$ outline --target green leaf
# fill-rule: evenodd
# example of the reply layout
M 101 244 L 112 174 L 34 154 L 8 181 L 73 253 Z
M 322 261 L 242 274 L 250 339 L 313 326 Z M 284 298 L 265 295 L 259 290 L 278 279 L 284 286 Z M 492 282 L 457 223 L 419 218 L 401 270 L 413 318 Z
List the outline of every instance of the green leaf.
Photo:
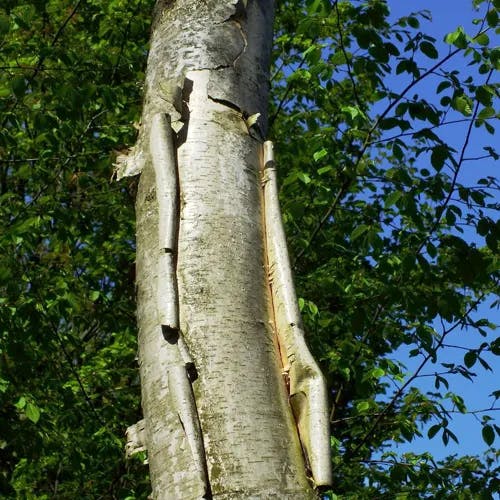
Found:
M 437 171 L 441 170 L 445 162 L 449 155 L 449 151 L 447 146 L 443 145 L 437 145 L 432 149 L 431 158 L 431 164 Z
M 495 133 L 495 129 L 490 123 L 486 122 L 484 122 L 484 125 L 487 131 L 492 135 Z
M 438 433 L 441 428 L 441 424 L 437 424 L 430 427 L 427 434 L 428 438 L 431 439 Z
M 461 95 L 452 100 L 452 107 L 461 113 L 465 116 L 470 116 L 472 113 L 472 105 L 471 101 L 467 96 L 463 95 Z
M 494 430 L 492 426 L 488 424 L 488 425 L 483 426 L 482 431 L 482 436 L 484 441 L 488 446 L 492 445 L 495 439 L 495 434 Z
M 445 217 L 446 221 L 449 226 L 454 226 L 456 222 L 456 217 L 452 210 L 448 209 L 446 212 Z
M 27 403 L 25 397 L 21 396 L 18 401 L 13 405 L 20 410 L 24 409 Z
M 311 178 L 310 177 L 307 173 L 303 172 L 299 172 L 297 175 L 299 179 L 300 180 L 305 184 L 307 185 L 308 184 L 311 182 Z
M 490 27 L 496 29 L 498 28 L 498 24 L 499 18 L 498 13 L 496 9 L 490 9 L 487 14 L 486 17 L 487 22 Z
M 392 150 L 394 155 L 398 160 L 402 160 L 404 156 L 404 153 L 401 147 L 395 142 L 393 145 Z
M 485 46 L 489 44 L 490 42 L 488 35 L 485 33 L 481 33 L 481 34 L 474 38 L 474 41 L 480 45 Z
M 362 235 L 369 230 L 369 226 L 365 225 L 359 225 L 353 230 L 350 236 L 351 240 L 353 241 L 360 237 Z
M 489 364 L 482 358 L 479 356 L 478 355 L 478 360 L 482 366 L 485 370 L 492 371 L 493 373 L 493 370 Z
M 378 379 L 384 376 L 385 375 L 385 371 L 381 368 L 379 367 L 372 369 L 371 374 L 372 378 L 377 379 Z
M 330 63 L 334 65 L 339 65 L 344 64 L 346 63 L 346 59 L 343 51 L 340 50 L 335 52 L 330 56 Z
M 305 299 L 301 297 L 298 298 L 298 303 L 300 311 L 303 311 L 305 304 Z
M 494 108 L 490 107 L 485 107 L 487 108 L 484 108 L 478 113 L 477 118 L 480 119 L 488 119 L 494 117 L 496 113 L 495 112 Z
M 313 158 L 316 162 L 325 157 L 326 155 L 327 157 L 328 152 L 325 148 L 321 148 L 323 149 L 317 151 L 313 154 Z
M 476 363 L 477 359 L 477 355 L 476 351 L 468 351 L 464 356 L 464 363 L 467 368 L 471 368 Z
M 11 83 L 12 89 L 15 95 L 19 98 L 20 98 L 25 94 L 26 90 L 26 82 L 24 77 L 18 77 L 13 79 Z
M 393 205 L 403 196 L 403 192 L 399 191 L 392 191 L 386 198 L 384 204 L 384 206 L 386 209 Z
M 427 242 L 426 248 L 427 252 L 431 258 L 435 258 L 437 254 L 437 249 L 434 244 L 433 245 L 430 241 L 428 244 Z
M 365 401 L 361 401 L 356 404 L 356 408 L 359 413 L 363 413 L 367 411 L 370 407 L 370 406 L 369 402 Z
M 29 420 L 36 424 L 38 421 L 40 417 L 40 412 L 39 408 L 35 405 L 29 402 L 28 402 L 24 411 Z
M 488 85 L 481 85 L 476 88 L 475 95 L 477 100 L 486 107 L 491 107 L 493 99 L 494 93 L 493 89 Z
M 407 18 L 407 21 L 410 26 L 415 29 L 418 29 L 420 26 L 420 24 L 417 18 L 413 16 L 411 16 Z
M 482 236 L 486 236 L 488 233 L 490 229 L 490 222 L 487 218 L 482 218 L 478 221 L 477 226 L 477 230 L 478 234 Z
M 500 69 L 500 48 L 497 47 L 490 51 L 490 59 L 492 64 L 495 69 Z
M 329 166 L 322 167 L 317 170 L 318 175 L 322 175 L 329 172 L 333 170 L 333 167 L 328 165 Z
M 437 88 L 436 93 L 439 93 L 448 88 L 451 86 L 451 82 L 450 82 L 446 80 L 441 82 L 440 83 Z
M 485 205 L 485 196 L 486 198 L 485 192 L 477 190 L 473 190 L 469 193 L 474 202 L 476 202 L 478 205 L 483 206 Z
M 420 43 L 420 50 L 428 57 L 432 59 L 437 59 L 439 55 L 437 50 L 435 46 L 431 43 L 426 41 L 424 41 Z
M 319 312 L 318 308 L 314 302 L 310 301 L 308 301 L 308 306 L 309 310 L 313 316 L 315 316 L 319 314 Z
M 303 52 L 302 57 L 306 59 L 307 59 L 310 64 L 317 64 L 321 56 L 321 51 L 319 47 L 315 45 L 311 45 L 307 50 Z
M 464 49 L 468 46 L 466 34 L 464 30 L 461 26 L 456 30 L 446 35 L 444 39 L 445 42 L 458 48 Z
M 349 115 L 353 120 L 359 116 L 361 117 L 365 117 L 364 113 L 356 106 L 345 106 L 341 108 L 341 111 Z
M 443 429 L 443 442 L 447 443 L 450 437 L 455 443 L 459 444 L 457 443 L 459 442 L 457 436 L 450 430 L 446 428 L 447 429 Z M 445 439 L 445 433 L 446 435 L 446 442 Z
M 407 130 L 411 128 L 411 125 L 405 120 L 401 120 L 397 118 L 393 117 L 389 117 L 384 119 L 379 122 L 379 128 L 382 130 L 389 130 L 396 127 L 400 127 L 402 131 L 403 131 Z

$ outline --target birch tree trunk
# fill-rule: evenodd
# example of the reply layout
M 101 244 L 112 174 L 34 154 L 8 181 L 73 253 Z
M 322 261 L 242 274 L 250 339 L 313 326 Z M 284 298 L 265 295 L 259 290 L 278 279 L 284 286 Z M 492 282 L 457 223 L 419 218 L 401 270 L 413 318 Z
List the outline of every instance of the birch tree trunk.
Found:
M 272 38 L 273 0 L 162 0 L 156 6 L 146 81 L 144 110 L 138 142 L 128 156 L 119 160 L 118 176 L 142 173 L 137 200 L 137 279 L 140 370 L 144 419 L 140 433 L 147 449 L 154 499 L 238 498 L 308 499 L 316 497 L 307 470 L 284 380 L 279 347 L 274 330 L 274 322 L 266 262 L 262 175 L 262 139 L 266 134 L 269 60 Z M 173 166 L 175 192 L 158 193 L 161 182 L 153 164 L 155 155 Z M 158 304 L 168 295 L 178 293 L 178 326 L 162 319 Z M 169 207 L 178 213 L 178 220 L 166 232 L 161 229 L 162 196 L 169 200 L 176 195 L 179 201 Z M 178 291 L 165 290 L 158 286 L 169 268 Z

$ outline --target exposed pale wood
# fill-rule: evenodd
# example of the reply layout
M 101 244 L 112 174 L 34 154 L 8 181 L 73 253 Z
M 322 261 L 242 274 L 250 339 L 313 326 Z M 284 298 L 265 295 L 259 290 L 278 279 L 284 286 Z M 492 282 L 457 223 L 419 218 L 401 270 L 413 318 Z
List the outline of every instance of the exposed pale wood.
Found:
M 305 341 L 301 318 L 293 281 L 286 240 L 279 204 L 277 178 L 272 141 L 265 141 L 264 146 L 264 203 L 269 274 L 275 322 L 284 369 L 289 380 L 290 401 L 299 430 L 300 438 L 306 453 L 315 484 L 319 486 L 331 485 L 331 459 L 327 391 L 325 380 Z

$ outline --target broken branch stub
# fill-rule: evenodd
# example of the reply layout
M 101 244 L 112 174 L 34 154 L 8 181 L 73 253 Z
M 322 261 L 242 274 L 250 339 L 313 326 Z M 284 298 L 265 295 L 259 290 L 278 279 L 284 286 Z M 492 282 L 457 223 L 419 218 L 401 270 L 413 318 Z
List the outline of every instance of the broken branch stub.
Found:
M 146 420 L 142 419 L 134 424 L 130 426 L 126 429 L 126 457 L 129 458 L 138 453 L 146 450 L 145 439 L 145 421 Z

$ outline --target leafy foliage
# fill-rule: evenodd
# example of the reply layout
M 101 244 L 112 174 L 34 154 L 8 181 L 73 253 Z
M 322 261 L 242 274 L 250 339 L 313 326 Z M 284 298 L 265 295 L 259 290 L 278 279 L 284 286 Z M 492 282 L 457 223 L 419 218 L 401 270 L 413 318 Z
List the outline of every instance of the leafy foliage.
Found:
M 452 456 L 437 463 L 430 454 L 397 453 L 393 446 L 426 433 L 429 439 L 460 440 L 453 430 L 453 415 L 472 411 L 457 391 L 460 379 L 473 379 L 476 370 L 490 370 L 489 360 L 500 353 L 499 340 L 492 337 L 490 321 L 479 314 L 498 292 L 498 180 L 477 170 L 477 179 L 464 181 L 463 169 L 472 164 L 469 151 L 475 130 L 494 134 L 498 90 L 491 76 L 499 64 L 499 50 L 490 46 L 498 21 L 498 1 L 473 0 L 479 10 L 476 34 L 459 28 L 445 37 L 445 47 L 424 31 L 431 16 L 427 12 L 413 13 L 391 24 L 387 1 L 284 0 L 278 3 L 271 102 L 271 136 L 277 146 L 282 179 L 282 201 L 299 294 L 310 342 L 325 371 L 332 393 L 332 445 L 334 449 L 335 498 L 489 498 L 498 487 L 498 451 L 481 458 Z M 133 182 L 110 183 L 115 152 L 133 143 L 140 107 L 152 0 L 4 1 L 0 9 L 0 210 L 4 223 L 0 231 L 0 495 L 5 498 L 146 498 L 149 490 L 144 466 L 123 459 L 123 432 L 140 415 L 138 377 L 135 363 Z M 500 431 L 489 412 L 480 413 L 483 441 L 491 447 Z M 462 123 L 463 139 L 453 145 L 446 130 Z M 491 138 L 479 160 L 499 159 Z M 434 378 L 434 391 L 425 391 L 417 383 L 425 374 Z M 450 351 L 462 353 L 452 361 L 442 356 Z
M 493 135 L 498 89 L 491 81 L 498 64 L 496 49 L 490 48 L 489 36 L 497 27 L 497 6 L 488 3 L 485 15 L 477 21 L 477 33 L 469 36 L 462 27 L 446 36 L 444 56 L 438 41 L 421 30 L 421 23 L 431 20 L 428 12 L 413 13 L 390 25 L 388 5 L 383 1 L 358 2 L 313 0 L 280 3 L 276 38 L 272 130 L 282 171 L 282 200 L 297 281 L 311 342 L 322 363 L 332 391 L 332 432 L 335 450 L 335 494 L 343 498 L 445 497 L 448 490 L 467 498 L 479 492 L 487 499 L 499 487 L 495 477 L 495 451 L 483 462 L 457 456 L 437 465 L 429 455 L 384 453 L 391 444 L 414 441 L 427 428 L 428 438 L 441 437 L 444 444 L 461 439 L 451 430 L 453 413 L 469 413 L 464 400 L 457 392 L 462 377 L 472 380 L 477 369 L 491 370 L 483 354 L 499 354 L 488 319 L 478 317 L 478 310 L 498 294 L 498 263 L 497 180 L 479 171 L 474 183 L 462 182 L 474 130 L 482 128 Z M 481 432 L 489 447 L 499 430 L 485 413 Z M 459 123 L 464 125 L 459 144 L 450 143 L 447 128 Z M 418 378 L 434 376 L 435 391 L 421 390 Z M 499 158 L 494 148 L 486 143 L 480 160 Z M 466 355 L 452 363 L 446 362 L 450 349 Z M 498 393 L 484 405 L 493 410 Z M 463 71 L 456 69 L 460 59 Z
M 5 498 L 104 497 L 119 498 L 147 492 L 147 482 L 134 474 L 136 468 L 144 477 L 144 468 L 125 463 L 123 456 L 123 436 L 125 427 L 136 419 L 139 412 L 138 376 L 135 364 L 135 335 L 133 307 L 134 218 L 132 209 L 133 186 L 111 184 L 113 151 L 134 140 L 133 122 L 140 110 L 140 84 L 148 35 L 149 7 L 140 2 L 57 2 L 3 2 L 0 11 L 0 117 L 0 210 L 3 223 L 0 232 L 1 305 L 0 310 L 0 427 L 0 497 Z

